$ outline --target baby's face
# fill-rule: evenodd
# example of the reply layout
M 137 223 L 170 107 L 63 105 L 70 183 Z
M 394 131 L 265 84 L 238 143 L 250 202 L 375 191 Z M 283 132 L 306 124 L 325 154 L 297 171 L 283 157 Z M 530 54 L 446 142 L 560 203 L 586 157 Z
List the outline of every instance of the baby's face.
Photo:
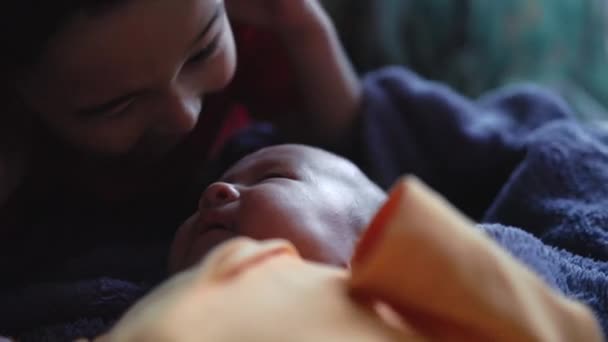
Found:
M 236 236 L 245 236 L 259 240 L 274 238 L 283 238 L 293 243 L 305 259 L 343 266 L 348 262 L 361 227 L 355 227 L 352 219 L 356 195 L 349 181 L 368 182 L 355 166 L 343 159 L 318 149 L 297 145 L 281 145 L 264 149 L 245 157 L 224 174 L 219 182 L 211 184 L 202 194 L 199 204 L 199 210 L 179 228 L 171 250 L 170 267 L 174 272 L 192 265 L 219 243 Z

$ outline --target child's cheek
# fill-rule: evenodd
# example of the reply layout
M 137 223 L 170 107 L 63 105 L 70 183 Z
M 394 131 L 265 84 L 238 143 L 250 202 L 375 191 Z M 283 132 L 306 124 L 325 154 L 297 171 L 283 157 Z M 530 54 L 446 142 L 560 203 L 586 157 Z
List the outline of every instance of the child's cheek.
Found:
M 228 25 L 227 25 L 223 33 L 222 41 L 217 55 L 210 60 L 208 66 L 205 71 L 207 79 L 206 92 L 216 92 L 222 90 L 230 83 L 234 76 L 236 69 L 237 63 L 235 42 L 231 31 Z

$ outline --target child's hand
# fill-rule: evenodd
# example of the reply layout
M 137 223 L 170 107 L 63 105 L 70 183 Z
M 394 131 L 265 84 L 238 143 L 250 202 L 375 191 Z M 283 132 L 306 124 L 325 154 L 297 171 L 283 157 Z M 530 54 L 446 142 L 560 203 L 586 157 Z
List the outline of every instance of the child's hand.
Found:
M 285 115 L 275 122 L 291 140 L 306 143 L 330 145 L 347 142 L 353 128 L 361 94 L 359 81 L 341 45 L 330 18 L 317 0 L 225 0 L 229 16 L 235 20 L 271 31 L 280 38 L 291 60 L 290 64 L 295 70 L 300 94 L 304 108 L 293 115 Z
M 231 18 L 241 22 L 268 29 L 278 34 L 283 38 L 295 38 L 294 34 L 305 34 L 310 33 L 315 34 L 323 31 L 330 22 L 325 11 L 317 0 L 226 0 L 226 7 Z

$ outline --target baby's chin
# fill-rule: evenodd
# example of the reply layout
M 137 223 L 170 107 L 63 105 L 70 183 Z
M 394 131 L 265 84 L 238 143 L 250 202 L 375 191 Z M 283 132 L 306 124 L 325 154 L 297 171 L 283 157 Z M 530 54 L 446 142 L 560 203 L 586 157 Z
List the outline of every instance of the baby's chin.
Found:
M 186 247 L 188 251 L 183 251 L 183 258 L 181 260 L 177 260 L 172 266 L 172 272 L 181 271 L 198 263 L 217 246 L 228 240 L 238 236 L 235 232 L 223 229 L 210 229 L 200 234 L 192 237 L 191 243 Z

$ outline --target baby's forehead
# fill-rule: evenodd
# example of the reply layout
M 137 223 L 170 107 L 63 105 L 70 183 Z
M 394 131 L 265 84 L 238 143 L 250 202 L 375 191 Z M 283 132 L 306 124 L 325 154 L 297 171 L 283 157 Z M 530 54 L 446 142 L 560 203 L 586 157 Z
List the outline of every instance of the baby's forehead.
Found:
M 260 150 L 249 155 L 240 160 L 227 171 L 222 178 L 226 181 L 238 176 L 249 174 L 276 167 L 279 168 L 287 168 L 291 170 L 316 169 L 322 164 L 325 164 L 328 160 L 329 153 L 313 148 L 296 145 L 281 145 Z

